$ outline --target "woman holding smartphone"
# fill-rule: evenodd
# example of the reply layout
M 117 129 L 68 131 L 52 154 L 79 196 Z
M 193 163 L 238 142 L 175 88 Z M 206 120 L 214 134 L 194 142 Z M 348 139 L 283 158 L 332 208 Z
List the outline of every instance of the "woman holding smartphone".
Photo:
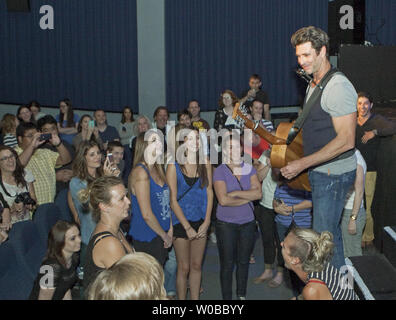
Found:
M 73 112 L 73 108 L 69 99 L 64 99 L 59 102 L 60 113 L 56 116 L 56 120 L 58 123 L 58 129 L 59 135 L 61 139 L 66 141 L 71 145 L 74 137 L 77 133 L 77 129 L 79 120 L 79 116 Z
M 96 179 L 102 176 L 119 176 L 119 170 L 114 170 L 112 165 L 107 158 L 102 166 L 102 154 L 97 143 L 92 141 L 83 141 L 80 145 L 73 163 L 72 168 L 74 177 L 70 180 L 69 188 L 71 199 L 69 197 L 69 206 L 75 210 L 72 210 L 75 222 L 80 226 L 82 243 L 81 248 L 81 256 L 80 263 L 84 262 L 85 252 L 87 247 L 92 233 L 94 231 L 96 224 L 92 217 L 92 213 L 89 207 L 80 201 L 79 192 L 86 189 Z
M 96 142 L 99 146 L 102 151 L 103 149 L 103 144 L 99 134 L 98 128 L 95 126 L 95 122 L 91 116 L 87 114 L 86 114 L 81 117 L 81 118 L 78 124 L 78 128 L 77 129 L 78 133 L 73 139 L 73 145 L 76 150 L 78 149 L 79 144 L 83 141 L 92 141 Z

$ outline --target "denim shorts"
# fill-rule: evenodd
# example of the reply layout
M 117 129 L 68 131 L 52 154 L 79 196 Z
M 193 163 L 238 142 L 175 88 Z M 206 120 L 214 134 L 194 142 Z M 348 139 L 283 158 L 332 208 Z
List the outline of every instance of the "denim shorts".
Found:
M 179 238 L 188 239 L 187 233 L 181 223 L 179 223 L 173 226 L 173 235 L 175 238 Z M 199 228 L 202 224 L 204 221 L 201 219 L 197 221 L 189 221 L 189 223 L 193 229 L 197 232 L 198 232 Z

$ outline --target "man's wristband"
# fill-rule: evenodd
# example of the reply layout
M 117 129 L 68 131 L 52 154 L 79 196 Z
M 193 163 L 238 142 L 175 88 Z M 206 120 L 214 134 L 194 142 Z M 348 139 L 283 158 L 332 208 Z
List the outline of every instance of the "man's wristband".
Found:
M 59 144 L 58 144 L 53 147 L 57 147 L 56 148 L 60 146 L 62 143 L 62 141 L 60 141 Z

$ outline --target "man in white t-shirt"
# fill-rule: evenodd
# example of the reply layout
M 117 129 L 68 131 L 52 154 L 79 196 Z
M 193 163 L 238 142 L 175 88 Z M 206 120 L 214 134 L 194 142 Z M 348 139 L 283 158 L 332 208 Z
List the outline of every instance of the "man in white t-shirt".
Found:
M 359 150 L 355 149 L 355 153 L 357 160 L 356 178 L 354 184 L 348 192 L 344 208 L 341 226 L 342 232 L 344 251 L 344 257 L 361 256 L 362 254 L 362 250 L 361 243 L 363 230 L 366 222 L 366 211 L 365 211 L 363 198 L 365 185 L 365 179 L 367 168 L 366 163 Z

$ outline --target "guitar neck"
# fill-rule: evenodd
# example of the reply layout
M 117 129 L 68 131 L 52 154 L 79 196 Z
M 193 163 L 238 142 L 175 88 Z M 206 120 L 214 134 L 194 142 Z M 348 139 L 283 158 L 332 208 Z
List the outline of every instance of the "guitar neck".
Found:
M 245 124 L 245 126 L 252 130 L 262 138 L 272 145 L 285 145 L 286 143 L 287 142 L 283 139 L 273 135 L 265 129 L 259 125 L 258 125 L 256 129 L 254 127 L 256 126 L 254 122 L 248 119 L 248 120 Z
M 287 141 L 281 138 L 280 138 L 273 135 L 265 129 L 248 118 L 245 110 L 240 110 L 240 106 L 238 102 L 234 108 L 232 117 L 235 119 L 242 119 L 245 127 L 249 128 L 250 129 L 257 134 L 262 138 L 272 145 L 285 145 Z

